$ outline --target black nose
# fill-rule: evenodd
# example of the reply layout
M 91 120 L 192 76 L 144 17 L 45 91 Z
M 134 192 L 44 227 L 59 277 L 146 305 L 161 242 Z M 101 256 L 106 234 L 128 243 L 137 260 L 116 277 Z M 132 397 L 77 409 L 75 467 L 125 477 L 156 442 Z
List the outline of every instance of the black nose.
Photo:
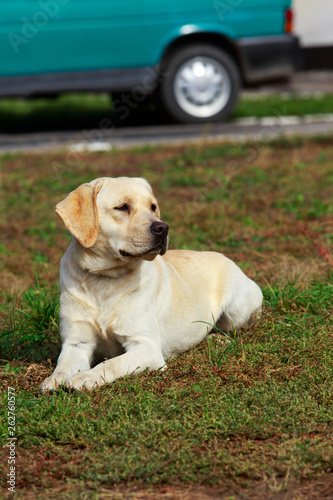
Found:
M 150 231 L 155 235 L 162 237 L 163 237 L 167 236 L 169 227 L 168 226 L 167 224 L 161 221 L 156 221 L 152 223 L 150 227 Z

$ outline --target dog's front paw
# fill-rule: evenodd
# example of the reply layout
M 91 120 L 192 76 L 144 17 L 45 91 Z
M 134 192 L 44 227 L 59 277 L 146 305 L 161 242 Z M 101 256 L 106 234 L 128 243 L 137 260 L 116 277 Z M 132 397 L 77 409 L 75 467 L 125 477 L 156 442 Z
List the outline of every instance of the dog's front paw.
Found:
M 40 388 L 41 392 L 56 391 L 61 385 L 65 385 L 67 380 L 68 376 L 66 373 L 62 372 L 57 372 L 59 373 L 54 373 L 45 379 Z
M 71 389 L 81 390 L 84 388 L 91 390 L 105 383 L 102 379 L 90 371 L 84 371 L 76 373 L 69 377 L 66 383 L 66 388 Z

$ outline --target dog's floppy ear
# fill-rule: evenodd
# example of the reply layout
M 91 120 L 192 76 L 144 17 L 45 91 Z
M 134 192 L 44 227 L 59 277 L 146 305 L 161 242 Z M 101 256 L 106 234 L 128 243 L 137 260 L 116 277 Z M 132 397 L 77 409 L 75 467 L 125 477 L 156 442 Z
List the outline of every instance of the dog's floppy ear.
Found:
M 56 205 L 56 213 L 60 216 L 67 228 L 78 241 L 83 246 L 87 248 L 93 246 L 96 241 L 98 235 L 99 227 L 98 215 L 96 203 L 96 198 L 98 193 L 102 186 L 100 185 L 83 184 L 71 193 L 62 201 Z

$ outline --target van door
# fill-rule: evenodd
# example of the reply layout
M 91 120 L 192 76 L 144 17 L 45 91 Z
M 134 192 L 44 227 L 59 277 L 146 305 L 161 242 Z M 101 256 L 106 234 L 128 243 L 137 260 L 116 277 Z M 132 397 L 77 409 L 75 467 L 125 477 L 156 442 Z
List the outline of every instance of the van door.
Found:
M 1 64 L 0 76 L 28 75 L 58 72 L 86 71 L 103 69 L 122 68 L 144 65 L 142 53 L 143 41 L 140 19 L 140 2 L 136 0 L 10 0 L 0 0 L 0 30 L 2 35 L 0 43 Z

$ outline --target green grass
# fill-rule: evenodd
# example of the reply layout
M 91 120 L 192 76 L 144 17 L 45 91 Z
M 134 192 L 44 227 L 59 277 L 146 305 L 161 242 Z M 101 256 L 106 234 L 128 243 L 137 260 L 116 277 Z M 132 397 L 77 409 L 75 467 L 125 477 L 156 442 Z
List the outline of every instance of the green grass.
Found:
M 148 373 L 119 380 L 90 394 L 60 392 L 56 395 L 37 397 L 37 388 L 28 390 L 21 386 L 17 398 L 17 437 L 24 464 L 33 450 L 42 450 L 47 469 L 43 476 L 29 477 L 22 466 L 20 482 L 29 481 L 30 487 L 47 488 L 59 478 L 59 461 L 67 459 L 60 467 L 62 477 L 77 481 L 82 485 L 88 482 L 91 490 L 119 482 L 142 482 L 153 485 L 166 483 L 205 484 L 213 485 L 227 479 L 242 481 L 270 476 L 315 477 L 332 468 L 333 462 L 331 427 L 333 414 L 331 402 L 333 374 L 332 304 L 333 294 L 333 279 L 326 283 L 314 282 L 305 289 L 289 284 L 283 288 L 264 288 L 265 312 L 260 324 L 249 333 L 233 337 L 221 344 L 217 338 L 210 339 L 191 351 L 169 362 L 168 371 Z M 12 386 L 22 378 L 21 372 L 8 374 Z M 5 424 L 0 431 L 5 440 L 7 432 Z M 6 407 L 6 391 L 2 397 L 2 408 Z M 54 320 L 51 313 L 46 322 Z
M 313 97 L 308 95 L 302 96 L 303 95 L 292 94 L 284 96 L 274 94 L 259 96 L 250 97 L 246 96 L 241 98 L 234 112 L 233 116 L 237 118 L 256 116 L 257 117 L 264 117 L 268 116 L 277 118 L 290 115 L 301 116 L 315 114 L 333 113 L 333 94 L 325 94 Z
M 7 444 L 7 387 L 14 387 L 16 394 L 16 429 L 18 460 L 17 496 L 36 498 L 103 498 L 147 498 L 151 488 L 154 500 L 160 497 L 157 488 L 188 488 L 230 488 L 231 494 L 242 489 L 244 498 L 252 498 L 257 490 L 268 499 L 273 491 L 281 495 L 307 481 L 312 485 L 330 476 L 333 468 L 332 407 L 333 377 L 333 261 L 333 181 L 332 172 L 333 148 L 330 137 L 282 139 L 269 142 L 155 148 L 82 155 L 69 165 L 66 153 L 35 155 L 8 155 L 0 158 L 2 181 L 0 267 L 1 322 L 0 341 L 0 379 L 1 445 Z M 170 225 L 170 247 L 219 250 L 235 260 L 262 288 L 265 297 L 263 315 L 257 325 L 239 335 L 210 337 L 195 348 L 168 362 L 168 369 L 123 378 L 89 393 L 64 392 L 41 396 L 38 387 L 53 370 L 60 348 L 58 325 L 58 281 L 59 261 L 69 241 L 67 231 L 53 213 L 54 205 L 79 184 L 104 175 L 143 175 L 150 181 L 159 200 L 163 218 Z M 2 478 L 6 478 L 8 450 L 5 446 L 0 451 Z
M 0 99 L 0 132 L 20 132 L 36 130 L 51 130 L 100 128 L 101 124 L 106 119 L 110 120 L 107 127 L 110 128 L 110 123 L 117 124 L 117 114 L 112 112 L 112 99 L 106 94 L 67 94 L 54 98 L 38 98 L 29 100 L 19 99 Z M 304 116 L 308 114 L 333 113 L 333 94 L 325 94 L 320 96 L 307 96 L 293 95 L 285 97 L 277 95 L 269 95 L 253 97 L 245 96 L 241 97 L 231 118 L 256 117 L 282 117 L 288 115 Z M 161 114 L 160 110 L 156 110 L 154 106 L 150 106 L 142 112 L 132 113 L 128 123 L 138 122 L 144 124 L 158 121 Z
M 105 94 L 65 94 L 55 98 L 15 99 L 0 99 L 0 132 L 17 132 L 44 129 L 50 130 L 67 129 L 73 129 L 78 128 L 80 131 L 90 124 L 97 123 L 103 118 L 111 117 L 111 101 L 109 96 Z
M 28 359 L 33 362 L 40 362 L 59 352 L 60 344 L 58 337 L 59 293 L 42 290 L 37 281 L 37 287 L 27 290 L 20 301 L 15 300 L 11 304 L 1 307 L 2 311 L 5 312 L 6 320 L 0 333 L 1 351 L 2 358 L 8 360 L 23 360 Z

